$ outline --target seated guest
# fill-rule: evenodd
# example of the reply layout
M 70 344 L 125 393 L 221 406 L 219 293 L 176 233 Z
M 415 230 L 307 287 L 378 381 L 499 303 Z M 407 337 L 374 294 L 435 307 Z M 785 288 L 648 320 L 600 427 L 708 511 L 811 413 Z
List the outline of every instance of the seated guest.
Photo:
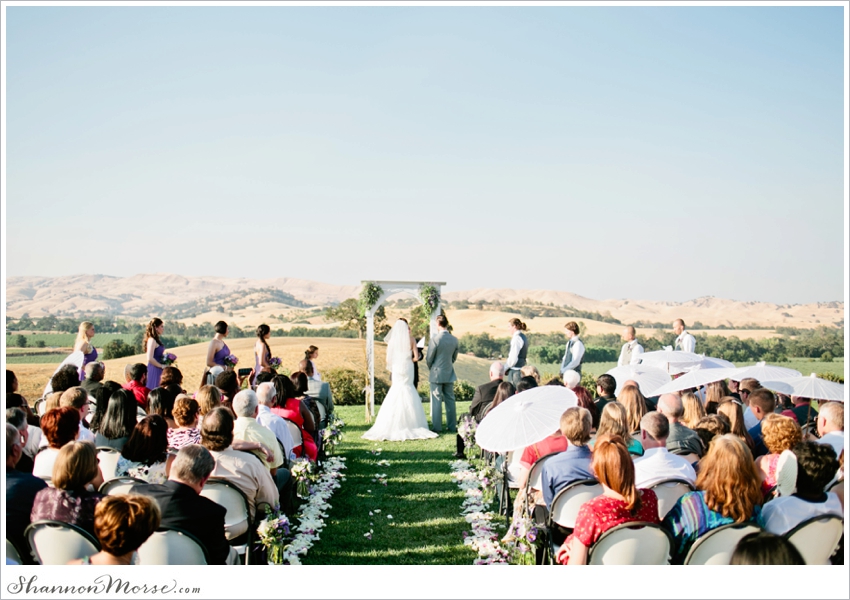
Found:
M 133 393 L 139 406 L 144 410 L 147 410 L 148 397 L 150 390 L 146 387 L 147 375 L 147 365 L 142 363 L 131 364 L 129 371 L 130 379 L 123 387 Z
M 795 546 L 783 537 L 767 532 L 762 531 L 744 536 L 738 543 L 731 557 L 730 565 L 806 565 L 804 560 Z
M 698 491 L 688 493 L 680 498 L 664 519 L 662 525 L 674 537 L 673 556 L 674 564 L 682 564 L 691 546 L 699 537 L 720 526 L 732 523 L 752 522 L 758 526 L 762 526 L 761 504 L 762 497 L 752 455 L 743 440 L 732 434 L 725 434 L 714 439 L 706 455 L 700 462 L 696 485 Z
M 315 400 L 308 395 L 308 378 L 304 372 L 296 371 L 289 377 L 295 387 L 297 397 L 305 407 L 309 410 L 313 417 L 313 421 L 315 429 L 308 431 L 314 440 L 320 441 L 319 430 L 319 426 L 321 419 L 321 414 L 316 404 Z
M 94 532 L 102 549 L 97 553 L 80 559 L 69 561 L 68 565 L 91 565 L 106 566 L 135 564 L 135 553 L 160 526 L 161 520 L 161 512 L 155 500 L 142 495 L 117 495 L 104 498 L 95 508 L 94 521 Z
M 783 451 L 790 450 L 802 440 L 801 428 L 795 419 L 775 414 L 765 415 L 762 425 L 762 431 L 763 441 L 769 453 L 755 459 L 755 463 L 761 486 L 762 492 L 766 494 L 777 484 L 776 474 L 779 457 Z
M 47 441 L 47 448 L 39 452 L 35 458 L 33 472 L 35 476 L 48 479 L 52 477 L 53 467 L 60 450 L 67 443 L 77 439 L 79 431 L 79 411 L 69 406 L 48 411 L 41 419 L 41 426 L 44 437 Z
M 138 405 L 132 393 L 124 389 L 118 389 L 109 398 L 105 414 L 95 438 L 95 446 L 100 447 L 111 447 L 121 452 L 137 424 L 137 409 Z
M 827 444 L 804 441 L 796 444 L 792 450 L 797 460 L 797 475 L 796 492 L 789 496 L 782 496 L 765 504 L 763 512 L 764 528 L 774 534 L 783 535 L 807 519 L 830 514 L 843 517 L 842 505 L 837 494 L 824 492 L 826 485 L 833 479 L 839 466 L 834 450 Z
M 734 382 L 729 381 L 730 396 L 737 396 L 742 402 L 745 407 L 744 414 L 745 425 L 748 430 L 757 425 L 758 421 L 752 412 L 749 406 L 749 394 L 757 389 L 761 388 L 760 382 L 753 378 L 745 378 L 737 384 L 738 393 L 736 395 L 732 390 Z
M 524 490 L 526 486 L 528 476 L 532 465 L 545 456 L 560 453 L 567 449 L 568 442 L 559 428 L 552 434 L 548 436 L 541 441 L 527 447 L 522 451 L 518 465 L 512 473 L 520 489 Z M 520 506 L 524 503 L 525 499 L 523 494 L 518 494 L 515 502 L 516 506 Z
M 645 451 L 644 455 L 635 459 L 635 485 L 641 488 L 648 488 L 666 479 L 678 479 L 687 481 L 692 484 L 696 481 L 696 474 L 690 463 L 685 458 L 670 453 L 667 449 L 667 438 L 669 434 L 669 423 L 666 417 L 657 411 L 646 413 L 641 421 L 641 443 Z
M 22 447 L 25 449 L 28 440 L 30 427 L 27 422 L 26 414 L 19 408 L 8 408 L 6 411 L 6 422 L 16 428 L 19 434 Z M 32 474 L 34 464 L 33 458 L 23 451 L 15 467 L 19 471 Z
M 256 418 L 259 410 L 259 403 L 256 393 L 251 390 L 242 390 L 234 397 L 232 408 L 237 417 L 233 431 L 234 439 L 250 442 L 257 442 L 272 450 L 273 460 L 267 460 L 264 453 L 255 453 L 272 472 L 279 467 L 283 466 L 285 459 L 276 437 L 271 431 L 258 423 Z
M 830 445 L 834 450 L 837 456 L 841 456 L 844 449 L 844 402 L 829 402 L 820 404 L 820 413 L 817 420 L 817 430 L 820 437 L 818 443 Z
M 159 415 L 165 420 L 169 428 L 176 428 L 177 424 L 174 419 L 173 414 L 173 407 L 177 396 L 171 391 L 163 387 L 159 387 L 149 391 L 147 413 L 150 415 Z
M 708 448 L 715 437 L 727 434 L 731 432 L 731 426 L 728 419 L 725 415 L 706 415 L 699 420 L 694 430 L 700 438 L 703 448 Z
M 721 399 L 730 395 L 730 391 L 725 381 L 718 381 L 712 382 L 706 385 L 705 398 L 705 410 L 707 414 L 716 414 L 718 405 L 720 404 Z
M 520 393 L 524 391 L 538 387 L 537 381 L 533 377 L 529 376 L 524 376 L 520 378 L 520 379 L 516 387 L 516 393 Z
M 198 427 L 200 430 L 204 416 L 210 412 L 215 408 L 221 406 L 221 392 L 215 385 L 204 385 L 195 393 L 195 398 L 199 405 L 199 416 Z
M 31 524 L 30 517 L 36 496 L 42 490 L 48 488 L 45 481 L 28 473 L 16 470 L 16 465 L 23 453 L 24 444 L 17 428 L 7 422 L 6 427 L 6 483 L 5 498 L 6 538 L 14 545 L 25 564 L 33 564 L 34 560 L 28 550 L 29 545 L 24 536 L 24 530 Z
M 306 456 L 312 461 L 316 461 L 318 450 L 316 443 L 309 432 L 315 430 L 315 425 L 312 413 L 297 397 L 296 389 L 290 378 L 282 375 L 276 375 L 273 381 L 277 392 L 276 397 L 277 405 L 272 409 L 273 413 L 296 424 L 301 430 L 302 444 L 294 449 L 297 456 Z
M 173 410 L 173 417 L 178 427 L 175 429 L 169 429 L 167 435 L 169 448 L 178 449 L 189 444 L 196 444 L 200 443 L 200 432 L 198 428 L 198 420 L 200 408 L 197 401 L 186 395 L 180 395 L 175 402 Z
M 742 406 L 737 399 L 730 396 L 725 396 L 718 401 L 715 413 L 724 415 L 729 419 L 731 427 L 731 433 L 741 438 L 748 446 L 751 450 L 754 450 L 754 443 L 745 426 Z
M 96 434 L 99 431 L 107 409 L 109 399 L 114 392 L 123 388 L 115 382 L 107 381 L 102 383 L 94 392 L 89 394 L 90 401 L 94 406 L 94 412 L 89 414 L 89 429 Z
M 566 370 L 562 375 L 565 387 L 569 389 L 575 393 L 578 399 L 578 406 L 585 408 L 590 412 L 594 429 L 598 428 L 599 422 L 599 415 L 596 405 L 587 389 L 580 385 L 581 377 L 576 371 L 570 370 Z
M 541 385 L 541 376 L 536 366 L 530 365 L 526 365 L 520 368 L 520 373 L 522 377 L 528 376 L 533 378 L 536 382 L 538 386 Z
M 267 382 L 271 382 L 275 376 L 275 372 L 262 372 L 254 378 L 254 385 L 255 387 L 262 383 Z
M 693 392 L 685 392 L 681 397 L 683 408 L 683 415 L 680 421 L 684 426 L 690 429 L 694 429 L 701 418 L 706 416 L 705 410 L 701 401 Z
M 587 564 L 588 550 L 607 530 L 618 525 L 636 521 L 659 523 L 657 497 L 652 490 L 636 488 L 634 481 L 634 466 L 623 439 L 618 436 L 599 439 L 593 454 L 592 469 L 596 478 L 603 487 L 603 494 L 583 504 L 579 510 L 574 531 L 569 535 L 555 556 L 559 564 L 582 565 Z
M 13 408 L 20 408 L 26 415 L 28 424 L 38 427 L 39 423 L 39 419 L 38 415 L 34 414 L 26 399 L 18 393 L 19 389 L 19 382 L 14 372 L 8 369 L 6 371 L 6 380 L 7 384 L 6 393 L 6 409 Z
M 565 451 L 549 459 L 543 464 L 541 480 L 543 498 L 547 508 L 551 508 L 552 501 L 559 491 L 571 483 L 584 479 L 593 479 L 594 475 L 591 466 L 591 451 L 587 444 L 590 439 L 592 423 L 590 412 L 586 409 L 579 407 L 571 407 L 564 412 L 560 419 L 560 431 L 569 444 Z
M 307 384 L 307 394 L 321 403 L 325 407 L 326 414 L 330 415 L 333 411 L 333 396 L 328 382 L 324 382 L 319 378 L 315 377 L 314 365 L 313 361 L 305 359 L 299 363 L 299 371 L 305 373 L 308 379 Z M 267 380 L 272 381 L 273 377 Z
M 554 377 L 550 379 L 544 384 L 547 386 L 551 386 L 564 387 L 564 385 L 562 381 L 559 377 Z
M 763 441 L 762 429 L 762 421 L 768 415 L 774 413 L 776 402 L 774 394 L 770 391 L 764 388 L 759 388 L 748 395 L 749 405 L 753 414 L 759 422 L 755 427 L 751 428 L 748 432 L 755 444 L 753 452 L 754 456 L 758 457 L 769 453 Z
M 103 481 L 95 449 L 90 443 L 79 441 L 72 441 L 62 447 L 56 459 L 53 470 L 52 483 L 55 487 L 49 487 L 40 491 L 35 499 L 30 520 L 54 520 L 78 526 L 94 535 L 94 512 L 97 504 L 104 496 L 97 492 Z M 88 486 L 92 487 L 95 491 L 87 491 Z
M 606 404 L 616 401 L 616 381 L 612 375 L 604 374 L 598 377 L 596 381 L 596 389 L 597 397 L 595 401 L 596 406 L 601 418 L 601 414 Z
M 637 386 L 633 385 L 625 385 L 616 400 L 626 409 L 628 427 L 630 435 L 636 437 L 640 435 L 640 422 L 644 414 L 648 412 L 644 397 Z
M 504 368 L 501 362 L 496 361 L 490 365 L 489 374 L 490 381 L 477 387 L 469 408 L 469 413 L 478 424 L 484 416 L 483 415 L 494 399 L 498 388 L 504 377 Z
M 86 364 L 84 369 L 85 373 L 85 379 L 79 385 L 87 392 L 89 396 L 95 397 L 102 386 L 105 375 L 105 365 L 101 362 L 96 361 Z
M 149 483 L 163 483 L 167 480 L 168 466 L 173 457 L 167 454 L 167 425 L 164 419 L 158 415 L 149 415 L 138 422 L 122 451 L 116 467 L 116 477 L 127 476 L 143 480 Z
M 89 411 L 89 405 L 88 394 L 80 387 L 73 387 L 63 392 L 60 398 L 60 407 L 70 407 L 76 409 L 80 416 L 79 440 L 89 442 L 94 444 L 95 440 L 95 434 L 88 429 L 86 422 Z
M 162 371 L 159 387 L 167 387 L 172 384 L 181 387 L 182 391 L 183 376 L 181 371 L 177 367 L 171 366 L 165 366 Z
M 161 526 L 175 527 L 186 531 L 195 536 L 203 544 L 207 551 L 212 564 L 221 564 L 232 563 L 235 558 L 236 552 L 230 548 L 225 536 L 225 519 L 226 509 L 200 494 L 206 482 L 210 477 L 216 464 L 214 458 L 207 449 L 199 445 L 187 445 L 180 449 L 174 461 L 168 480 L 160 484 L 143 485 L 139 483 L 131 489 L 131 493 L 150 497 L 157 501 L 162 515 Z
M 202 444 L 211 454 L 215 462 L 212 473 L 214 477 L 226 479 L 242 490 L 248 500 L 249 511 L 253 517 L 257 503 L 266 502 L 273 506 L 277 505 L 280 497 L 278 488 L 269 470 L 262 461 L 251 453 L 236 450 L 232 447 L 234 432 L 234 421 L 231 413 L 221 406 L 209 413 L 201 428 Z
M 271 409 L 275 406 L 277 391 L 272 382 L 261 382 L 257 387 L 258 407 L 257 423 L 270 430 L 283 447 L 285 457 L 294 460 L 296 457 L 293 450 L 294 446 L 294 441 L 285 420 L 272 412 Z
M 599 428 L 595 437 L 589 444 L 590 448 L 594 447 L 596 439 L 601 439 L 605 437 L 619 436 L 627 445 L 627 449 L 631 455 L 641 456 L 644 454 L 644 450 L 640 442 L 632 437 L 629 431 L 628 419 L 625 407 L 617 401 L 613 401 L 606 404 L 602 411 Z
M 797 418 L 799 424 L 802 426 L 808 423 L 815 422 L 818 417 L 818 411 L 811 406 L 811 399 L 798 396 L 791 396 L 791 402 L 793 406 L 791 410 Z
M 705 453 L 699 436 L 692 430 L 681 424 L 680 420 L 684 414 L 684 408 L 681 400 L 676 394 L 664 394 L 658 399 L 657 411 L 665 416 L 668 420 L 670 428 L 667 440 L 667 448 L 671 453 L 683 455 L 694 454 L 699 457 Z
M 50 393 L 61 393 L 73 387 L 79 386 L 80 382 L 80 375 L 78 366 L 71 364 L 64 364 L 58 368 L 52 377 L 45 390 L 44 396 Z
M 487 408 L 481 411 L 482 417 L 482 421 L 489 413 L 503 402 L 515 394 L 516 391 L 512 383 L 508 381 L 501 381 L 497 387 L 493 400 Z

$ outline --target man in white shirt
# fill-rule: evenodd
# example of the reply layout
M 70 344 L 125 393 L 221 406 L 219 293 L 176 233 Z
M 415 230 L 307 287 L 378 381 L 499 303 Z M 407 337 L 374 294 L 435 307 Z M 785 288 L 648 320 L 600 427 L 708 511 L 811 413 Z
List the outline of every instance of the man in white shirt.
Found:
M 581 363 L 585 352 L 585 348 L 582 342 L 579 338 L 579 328 L 577 322 L 571 321 L 565 324 L 565 334 L 568 340 L 566 346 L 564 356 L 563 355 L 560 371 L 561 376 L 565 371 L 574 370 L 581 376 Z
M 669 432 L 669 421 L 663 414 L 655 411 L 645 414 L 640 423 L 641 433 L 641 443 L 645 450 L 644 455 L 635 459 L 635 485 L 639 488 L 647 488 L 661 481 L 668 479 L 679 479 L 694 484 L 696 477 L 695 471 L 689 462 L 681 456 L 671 454 L 667 449 L 667 439 Z
M 673 323 L 673 331 L 677 336 L 674 347 L 675 350 L 694 353 L 695 349 L 695 340 L 694 336 L 685 331 L 685 325 L 683 319 L 676 319 Z
M 257 395 L 259 403 L 258 407 L 257 422 L 264 427 L 270 430 L 282 444 L 286 455 L 290 460 L 294 460 L 296 456 L 293 450 L 294 444 L 289 428 L 283 418 L 275 414 L 270 410 L 274 405 L 277 394 L 277 390 L 272 382 L 264 382 L 259 385 L 257 389 Z
M 644 352 L 644 348 L 636 341 L 636 332 L 634 326 L 627 326 L 623 332 L 623 338 L 626 343 L 622 346 L 620 355 L 618 361 L 618 366 L 639 364 L 640 359 L 640 355 Z
M 817 420 L 817 431 L 821 438 L 817 441 L 821 444 L 829 444 L 835 451 L 839 458 L 844 448 L 844 406 L 843 402 L 829 402 L 819 404 L 820 411 Z

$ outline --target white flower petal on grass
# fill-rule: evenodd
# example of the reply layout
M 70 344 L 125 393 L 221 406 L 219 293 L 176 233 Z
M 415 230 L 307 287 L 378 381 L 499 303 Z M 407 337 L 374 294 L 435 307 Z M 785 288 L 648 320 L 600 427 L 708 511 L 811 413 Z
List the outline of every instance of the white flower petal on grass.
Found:
M 392 520 L 393 518 L 394 517 L 390 514 L 388 514 L 387 516 L 387 520 L 388 519 Z

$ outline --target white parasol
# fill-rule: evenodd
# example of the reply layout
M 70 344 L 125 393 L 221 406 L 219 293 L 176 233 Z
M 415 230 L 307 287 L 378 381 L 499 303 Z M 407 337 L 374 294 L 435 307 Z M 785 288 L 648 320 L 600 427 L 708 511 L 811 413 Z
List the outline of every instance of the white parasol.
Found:
M 659 396 L 662 394 L 676 392 L 692 388 L 698 388 L 704 385 L 714 382 L 727 379 L 736 369 L 722 368 L 695 368 L 686 374 L 663 385 L 659 388 L 652 390 L 648 396 Z
M 491 452 L 506 452 L 525 448 L 544 439 L 558 430 L 563 412 L 569 408 L 578 405 L 578 400 L 574 392 L 564 387 L 556 386 L 541 386 L 514 395 L 489 412 L 479 425 L 476 432 L 476 442 L 482 448 Z
M 676 351 L 665 347 L 665 349 L 651 352 L 646 352 L 640 355 L 641 361 L 641 365 L 650 366 L 662 369 L 667 373 L 671 374 L 676 374 L 684 372 L 688 367 L 692 367 L 700 363 L 704 357 L 694 353 L 681 351 Z
M 641 364 L 637 365 L 625 365 L 611 369 L 607 373 L 615 378 L 617 384 L 615 395 L 619 395 L 626 381 L 631 380 L 636 382 L 641 392 L 645 396 L 649 396 L 648 392 L 650 392 L 670 382 L 671 376 L 664 370 L 656 367 Z
M 760 382 L 763 387 L 788 395 L 819 400 L 845 402 L 844 385 L 839 383 L 818 378 L 813 372 L 809 377 L 794 377 Z
M 792 369 L 772 365 L 768 365 L 763 361 L 751 366 L 738 368 L 730 378 L 734 381 L 740 381 L 746 378 L 750 378 L 755 379 L 761 383 L 763 381 L 771 381 L 780 380 L 802 376 L 800 372 Z

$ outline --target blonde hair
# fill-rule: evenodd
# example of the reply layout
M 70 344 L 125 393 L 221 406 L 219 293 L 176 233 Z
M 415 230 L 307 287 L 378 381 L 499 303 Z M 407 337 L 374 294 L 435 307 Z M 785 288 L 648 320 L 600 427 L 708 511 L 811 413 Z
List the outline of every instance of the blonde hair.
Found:
M 585 446 L 591 437 L 590 433 L 592 428 L 592 417 L 590 411 L 581 407 L 571 407 L 566 410 L 560 418 L 560 431 L 566 437 L 570 444 L 578 446 Z
M 204 416 L 211 411 L 221 405 L 221 393 L 217 387 L 212 385 L 205 385 L 199 389 L 195 396 L 199 407 L 200 415 Z
M 607 436 L 619 436 L 626 440 L 631 440 L 630 432 L 628 430 L 628 421 L 627 412 L 624 406 L 619 402 L 609 402 L 604 406 L 597 432 L 597 439 Z
M 87 331 L 95 326 L 92 322 L 84 321 L 80 323 L 74 346 L 75 350 L 79 350 L 86 354 L 90 354 L 92 351 L 92 346 L 87 335 Z
M 707 454 L 700 462 L 700 468 L 696 483 L 697 488 L 705 492 L 705 502 L 708 508 L 738 523 L 744 522 L 752 517 L 756 506 L 762 504 L 763 498 L 752 454 L 743 439 L 731 433 L 715 437 L 712 441 Z
M 73 491 L 82 489 L 97 476 L 99 468 L 95 447 L 91 443 L 79 441 L 70 441 L 61 447 L 54 463 L 52 474 L 52 481 L 56 488 Z
M 681 420 L 682 424 L 689 428 L 693 429 L 701 419 L 706 415 L 705 410 L 701 402 L 697 396 L 691 392 L 686 392 L 681 397 L 684 413 Z
M 779 454 L 785 450 L 790 450 L 798 443 L 802 442 L 802 430 L 797 420 L 770 412 L 762 421 L 762 434 L 764 444 L 771 454 Z
M 535 366 L 531 365 L 524 365 L 520 370 L 522 377 L 529 376 L 535 379 L 535 380 L 539 386 L 541 379 L 540 374 L 538 370 Z
M 63 392 L 52 392 L 46 396 L 45 401 L 45 413 L 51 410 L 60 408 L 60 400 Z
M 628 385 L 621 390 L 617 400 L 626 410 L 627 416 L 627 425 L 629 429 L 629 433 L 638 431 L 640 428 L 640 422 L 643 416 L 647 413 L 647 409 L 644 397 L 637 386 Z

